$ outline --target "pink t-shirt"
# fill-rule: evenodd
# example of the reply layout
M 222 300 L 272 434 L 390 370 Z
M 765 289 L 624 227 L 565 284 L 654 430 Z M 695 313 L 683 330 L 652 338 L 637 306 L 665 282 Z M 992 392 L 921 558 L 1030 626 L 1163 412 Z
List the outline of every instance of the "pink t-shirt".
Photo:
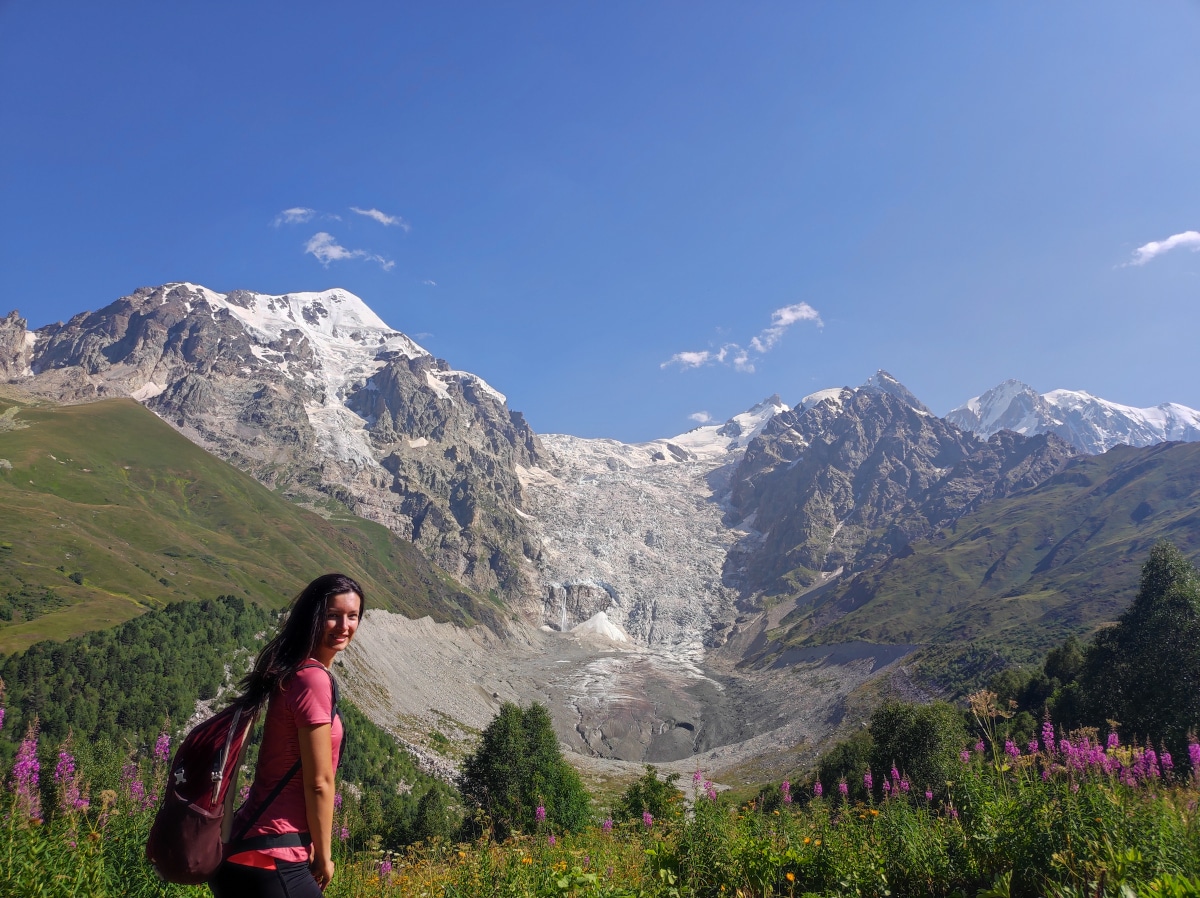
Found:
M 300 757 L 298 731 L 299 726 L 317 726 L 332 723 L 332 762 L 336 770 L 343 736 L 342 719 L 332 717 L 333 698 L 330 675 L 320 666 L 311 666 L 300 670 L 281 687 L 269 700 L 253 785 L 234 822 L 233 831 L 237 832 L 243 814 L 249 814 L 260 805 Z M 244 837 L 309 831 L 304 794 L 303 772 L 301 768 L 247 832 Z M 309 853 L 307 847 L 283 847 L 247 852 L 231 857 L 230 861 L 254 863 L 254 858 L 243 857 L 248 854 L 271 857 L 286 861 L 308 861 Z

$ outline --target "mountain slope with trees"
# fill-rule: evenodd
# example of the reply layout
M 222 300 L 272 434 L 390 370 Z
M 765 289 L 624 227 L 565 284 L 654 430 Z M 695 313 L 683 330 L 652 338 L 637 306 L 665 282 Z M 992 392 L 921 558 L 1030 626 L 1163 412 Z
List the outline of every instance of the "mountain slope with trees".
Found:
M 1117 617 L 1129 604 L 1146 551 L 1161 538 L 1173 541 L 1189 559 L 1200 556 L 1200 444 L 1173 443 L 1141 449 L 1118 447 L 1100 456 L 1078 458 L 1040 485 L 981 507 L 876 568 L 810 593 L 775 633 L 782 643 L 815 645 L 854 640 L 898 644 L 965 644 L 982 640 L 1022 652 L 1026 658 L 1038 657 L 1069 634 L 1084 634 Z

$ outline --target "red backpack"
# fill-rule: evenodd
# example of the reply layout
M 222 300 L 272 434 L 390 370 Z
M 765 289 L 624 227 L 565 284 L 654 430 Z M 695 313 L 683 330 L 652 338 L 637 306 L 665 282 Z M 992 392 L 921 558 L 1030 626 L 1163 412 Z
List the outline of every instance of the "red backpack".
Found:
M 198 886 L 209 879 L 223 860 L 232 824 L 236 779 L 245 747 L 258 714 L 257 709 L 247 709 L 237 701 L 191 730 L 177 749 L 169 768 L 164 797 L 150 830 L 145 855 L 163 881 Z M 233 841 L 246 848 L 279 847 L 302 844 L 302 834 L 290 833 L 247 840 L 240 840 L 297 773 L 302 763 L 298 760 L 256 810 L 245 819 Z M 333 715 L 337 715 L 338 686 L 330 673 L 333 690 Z M 301 666 L 325 668 L 315 661 Z

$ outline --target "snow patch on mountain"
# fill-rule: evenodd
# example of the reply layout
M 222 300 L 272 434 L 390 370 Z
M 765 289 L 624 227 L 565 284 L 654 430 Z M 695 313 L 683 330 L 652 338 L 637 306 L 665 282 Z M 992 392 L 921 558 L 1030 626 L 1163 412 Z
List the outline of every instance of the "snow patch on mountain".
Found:
M 587 620 L 573 627 L 571 632 L 579 634 L 589 634 L 601 636 L 614 642 L 625 643 L 630 641 L 629 637 L 620 626 L 612 622 L 604 611 L 600 611 Z
M 828 402 L 837 408 L 842 408 L 844 401 L 843 393 L 847 391 L 847 388 L 828 388 L 805 395 L 799 405 L 805 410 L 811 409 L 823 402 Z
M 683 448 L 698 456 L 721 457 L 736 449 L 744 449 L 754 437 L 758 435 L 769 420 L 781 412 L 788 410 L 787 406 L 776 393 L 746 411 L 731 418 L 722 424 L 714 424 L 698 427 L 669 439 L 653 441 L 642 446 L 658 445 L 662 448 L 672 445 Z

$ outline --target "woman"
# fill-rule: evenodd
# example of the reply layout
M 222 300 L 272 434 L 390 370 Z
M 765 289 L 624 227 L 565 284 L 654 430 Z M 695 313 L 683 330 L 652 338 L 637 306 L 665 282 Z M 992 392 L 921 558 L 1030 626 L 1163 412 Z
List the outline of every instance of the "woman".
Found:
M 245 702 L 255 708 L 268 701 L 262 742 L 251 792 L 234 819 L 227 857 L 208 884 L 215 898 L 320 896 L 335 872 L 331 852 L 336 769 L 343 736 L 342 720 L 334 714 L 335 688 L 329 668 L 336 655 L 350 644 L 366 607 L 362 589 L 353 579 L 341 574 L 328 574 L 314 580 L 296 598 L 279 633 L 266 646 L 242 684 Z

